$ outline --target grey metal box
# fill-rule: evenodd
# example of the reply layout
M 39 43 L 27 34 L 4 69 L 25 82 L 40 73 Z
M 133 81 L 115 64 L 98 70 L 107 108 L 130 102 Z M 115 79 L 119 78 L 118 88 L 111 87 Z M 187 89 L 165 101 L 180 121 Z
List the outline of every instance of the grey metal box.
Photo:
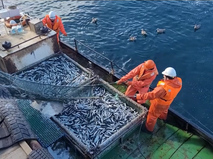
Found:
M 40 34 L 40 29 L 43 25 L 42 21 L 41 21 L 38 19 L 33 19 L 29 21 L 29 24 L 30 30 L 38 34 Z

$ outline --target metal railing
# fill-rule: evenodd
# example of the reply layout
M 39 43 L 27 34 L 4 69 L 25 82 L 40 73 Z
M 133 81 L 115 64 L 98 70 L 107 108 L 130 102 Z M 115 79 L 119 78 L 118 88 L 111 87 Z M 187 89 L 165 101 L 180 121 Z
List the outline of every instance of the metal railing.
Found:
M 24 41 L 10 47 L 11 48 L 5 49 L 0 50 L 2 51 L 6 51 L 13 48 L 18 47 L 19 48 L 21 44 L 23 44 L 36 38 L 40 37 L 41 39 L 41 36 L 39 35 L 37 35 L 33 37 Z
M 4 9 L 5 8 L 4 5 L 3 0 L 1 0 L 2 6 L 0 6 Z
M 113 61 L 102 54 L 96 51 L 83 43 L 75 39 L 74 40 L 75 48 L 76 52 L 80 53 L 79 52 L 79 49 L 78 44 L 80 44 L 97 55 L 101 57 L 106 61 L 109 63 L 110 67 L 110 73 L 113 75 L 115 75 L 115 70 L 114 68 L 116 67 L 124 73 L 126 74 L 129 73 L 120 67 L 114 62 Z M 92 62 L 94 62 L 93 60 Z

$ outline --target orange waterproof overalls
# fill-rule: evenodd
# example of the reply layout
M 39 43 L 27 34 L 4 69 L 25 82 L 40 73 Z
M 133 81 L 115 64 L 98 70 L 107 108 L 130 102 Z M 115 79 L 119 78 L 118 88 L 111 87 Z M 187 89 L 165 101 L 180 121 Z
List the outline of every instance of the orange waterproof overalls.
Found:
M 49 28 L 53 30 L 57 33 L 57 39 L 59 43 L 59 31 L 61 31 L 64 35 L 68 35 L 67 34 L 65 30 L 62 22 L 60 17 L 56 16 L 55 20 L 52 22 L 49 17 L 49 15 L 47 15 L 43 18 L 42 23 L 43 21 L 43 25 L 45 25 Z
M 151 104 L 149 110 L 146 122 L 146 126 L 147 130 L 152 131 L 154 130 L 154 127 L 158 118 L 165 120 L 167 118 L 168 110 L 172 102 L 182 88 L 182 82 L 181 78 L 177 77 L 173 78 L 175 79 L 169 80 L 163 80 L 159 81 L 156 88 L 152 91 L 141 95 L 137 95 L 137 99 L 150 99 Z
M 149 87 L 158 74 L 158 72 L 156 66 L 151 70 L 147 70 L 145 67 L 144 63 L 142 63 L 132 70 L 126 75 L 121 78 L 120 80 L 124 82 L 128 80 L 129 79 L 133 78 L 132 82 L 131 83 L 128 87 L 125 93 L 126 96 L 133 97 L 136 93 L 138 90 L 139 94 L 143 94 L 147 92 L 149 88 Z M 140 99 L 136 101 L 140 104 L 145 103 L 146 100 L 144 99 Z

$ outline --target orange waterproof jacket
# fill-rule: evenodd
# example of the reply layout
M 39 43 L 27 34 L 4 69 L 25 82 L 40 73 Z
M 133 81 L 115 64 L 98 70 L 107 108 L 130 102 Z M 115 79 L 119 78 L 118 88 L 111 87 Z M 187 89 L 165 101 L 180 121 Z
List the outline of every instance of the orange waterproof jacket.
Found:
M 157 86 L 153 91 L 143 94 L 139 94 L 137 95 L 137 99 L 142 99 L 146 100 L 149 99 L 153 105 L 154 104 L 161 105 L 169 107 L 172 102 L 179 92 L 181 90 L 182 86 L 182 79 L 178 77 L 173 78 L 175 79 L 169 80 L 165 80 L 167 81 L 162 80 L 158 82 Z
M 120 81 L 124 82 L 128 80 L 129 79 L 133 78 L 133 80 L 131 84 L 133 87 L 138 88 L 145 87 L 149 87 L 149 86 L 156 77 L 158 74 L 158 72 L 156 66 L 151 70 L 147 70 L 144 65 L 144 63 L 142 63 L 132 70 L 126 75 L 121 78 Z
M 49 15 L 47 15 L 43 18 L 42 23 L 43 21 L 43 25 L 45 25 L 49 28 L 53 30 L 58 33 L 59 33 L 60 30 L 65 36 L 66 32 L 64 28 L 63 24 L 60 17 L 56 16 L 55 20 L 54 21 L 54 22 L 51 21 L 49 17 Z
M 182 87 L 182 82 L 181 78 L 177 77 L 175 79 L 166 81 L 162 81 L 162 80 L 158 82 L 157 86 L 162 86 L 163 88 L 166 92 L 165 96 L 160 98 L 154 99 L 158 101 L 156 102 L 161 105 L 170 105 L 181 89 Z

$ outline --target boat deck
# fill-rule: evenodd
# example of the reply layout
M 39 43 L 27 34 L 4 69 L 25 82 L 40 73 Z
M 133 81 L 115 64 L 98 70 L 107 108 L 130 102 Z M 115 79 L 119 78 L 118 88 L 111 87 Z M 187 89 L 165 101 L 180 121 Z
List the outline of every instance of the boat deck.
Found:
M 6 149 L 2 150 L 0 150 L 0 158 L 5 159 L 17 159 L 19 158 L 23 159 L 27 159 L 28 155 L 30 154 L 32 150 L 24 140 L 23 142 L 21 142 L 18 144 L 16 144 Z
M 143 159 L 141 158 L 152 159 L 174 159 L 178 158 L 183 159 L 181 158 L 190 159 L 208 159 L 213 158 L 213 151 L 209 144 L 198 136 L 192 134 L 182 130 L 169 124 L 166 124 L 159 120 L 157 123 L 153 134 L 149 134 L 142 132 L 139 128 L 132 134 L 125 139 L 120 145 L 113 149 L 102 158 L 112 158 L 117 159 L 115 158 L 123 159 L 138 158 Z
M 129 135 L 123 138 L 122 142 L 118 143 L 116 147 L 111 147 L 105 150 L 105 153 L 98 158 L 109 159 L 127 159 L 136 158 L 140 159 L 145 158 L 152 159 L 156 159 L 163 158 L 161 159 L 174 158 L 178 158 L 183 159 L 181 158 L 190 159 L 194 158 L 197 159 L 208 159 L 213 158 L 213 148 L 205 137 L 205 140 L 200 137 L 203 135 L 196 135 L 180 129 L 183 125 L 187 126 L 185 120 L 185 125 L 182 120 L 171 117 L 172 118 L 171 123 L 176 125 L 176 121 L 178 126 L 173 126 L 160 120 L 156 123 L 155 129 L 152 135 L 141 131 L 139 127 L 133 132 Z M 67 45 L 64 44 L 63 47 L 65 53 L 85 67 L 89 67 L 87 65 L 88 61 L 79 54 L 74 54 L 76 53 L 71 54 L 69 50 Z M 110 84 L 121 92 L 124 93 L 127 87 L 123 85 Z M 94 64 L 90 67 L 94 69 L 96 73 L 100 73 L 101 77 L 106 77 L 101 74 L 104 70 L 95 70 L 98 67 Z M 105 78 L 107 81 L 112 82 L 109 78 Z M 119 79 L 114 79 L 114 82 Z M 148 105 L 151 103 L 147 103 L 147 107 Z
M 23 68 L 41 60 L 48 56 L 49 56 L 57 52 L 59 52 L 59 46 L 53 44 L 58 42 L 57 41 L 56 32 L 52 31 L 48 31 L 50 32 L 44 34 L 40 32 L 40 25 L 44 26 L 43 25 L 39 20 L 33 20 L 29 22 L 29 25 L 24 26 L 22 32 L 18 33 L 18 32 L 11 34 L 11 29 L 6 27 L 3 20 L 0 23 L 0 43 L 3 43 L 2 44 L 6 41 L 11 43 L 11 47 L 9 49 L 5 49 L 1 44 L 0 49 L 0 69 L 4 71 L 4 72 L 13 73 Z
M 29 26 L 27 26 L 23 27 L 23 33 L 21 33 L 11 34 L 10 31 L 11 29 L 6 27 L 4 23 L 4 22 L 1 21 L 0 24 L 0 41 L 1 45 L 4 41 L 7 41 L 11 42 L 12 46 L 11 46 L 12 48 L 8 50 L 6 50 L 1 46 L 0 46 L 2 51 L 0 51 L 0 56 L 3 58 L 9 54 L 13 53 L 19 50 L 27 47 L 42 40 L 43 39 L 45 39 L 55 34 L 56 33 L 52 31 L 47 35 L 49 36 L 39 35 L 32 31 L 31 31 Z

